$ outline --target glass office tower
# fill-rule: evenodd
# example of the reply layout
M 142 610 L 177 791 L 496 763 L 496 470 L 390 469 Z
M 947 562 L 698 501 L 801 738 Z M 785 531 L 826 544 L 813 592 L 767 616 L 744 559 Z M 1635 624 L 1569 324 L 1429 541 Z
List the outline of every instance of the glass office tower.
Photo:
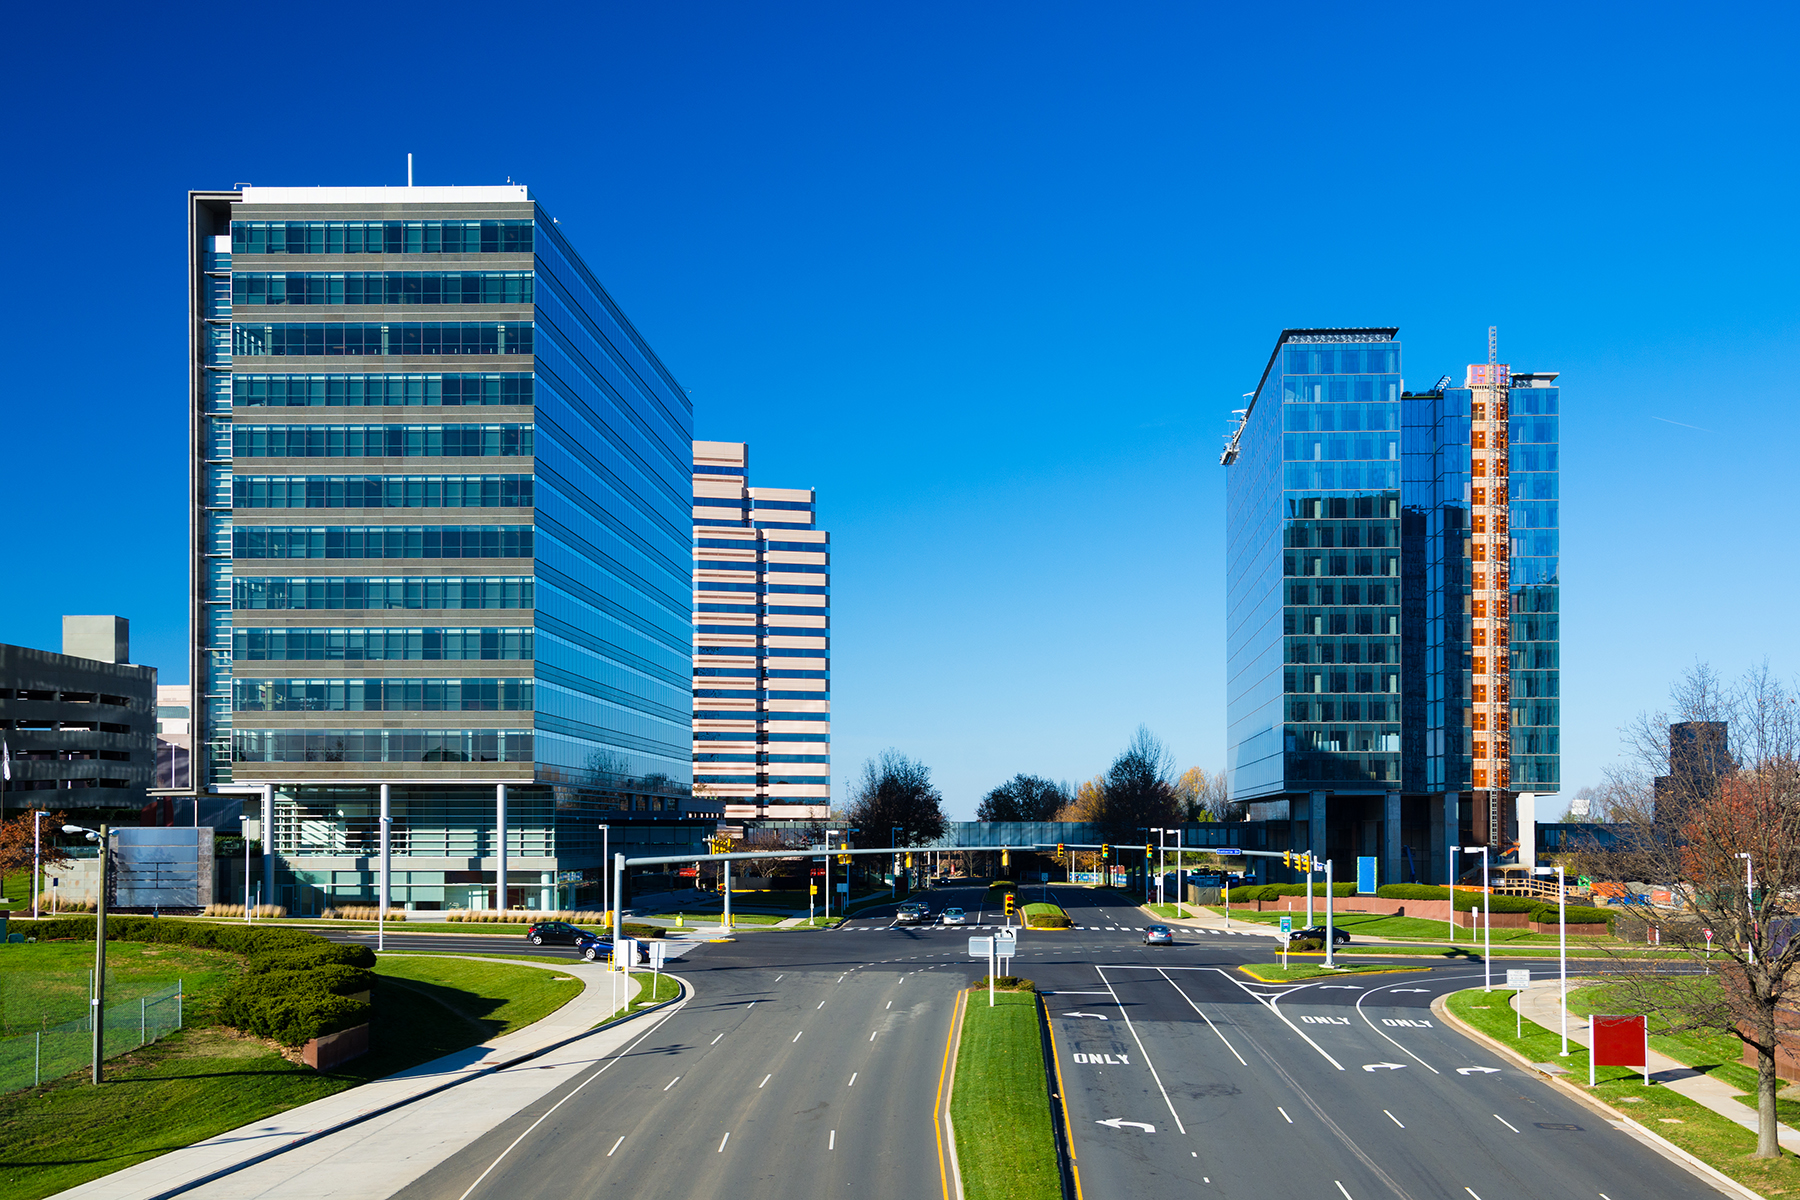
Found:
M 508 187 L 249 188 L 190 196 L 193 507 L 193 656 L 196 787 L 260 797 L 254 834 L 267 840 L 264 899 L 298 910 L 376 900 L 382 828 L 390 833 L 392 904 L 405 908 L 572 907 L 599 901 L 603 820 L 613 847 L 692 845 L 688 471 L 691 402 L 527 189 Z
M 1417 396 L 1403 390 L 1397 329 L 1284 330 L 1227 450 L 1228 764 L 1232 799 L 1253 802 L 1258 816 L 1289 822 L 1290 844 L 1349 865 L 1360 856 L 1377 858 L 1381 881 L 1443 880 L 1451 838 L 1509 844 L 1516 790 L 1557 790 L 1555 375 L 1510 376 L 1502 364 L 1471 367 L 1464 389 L 1449 389 L 1450 377 Z
M 816 528 L 816 499 L 813 490 L 749 487 L 746 443 L 698 441 L 693 445 L 694 595 L 694 753 L 696 790 L 721 805 L 727 820 L 755 819 L 760 825 L 823 821 L 830 816 L 830 534 Z

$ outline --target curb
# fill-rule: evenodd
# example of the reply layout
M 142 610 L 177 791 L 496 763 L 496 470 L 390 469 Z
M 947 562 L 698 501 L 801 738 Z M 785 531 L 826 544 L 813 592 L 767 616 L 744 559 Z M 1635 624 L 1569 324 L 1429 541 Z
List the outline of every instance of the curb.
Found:
M 1664 1156 L 1681 1163 L 1729 1193 L 1746 1200 L 1768 1200 L 1759 1193 L 1732 1179 L 1713 1167 L 1597 1097 L 1551 1073 L 1542 1071 L 1513 1049 L 1468 1024 L 1449 1010 L 1446 996 L 1440 995 L 1432 1001 L 1431 1010 L 1449 1027 L 1522 1066 L 1526 1071 L 1607 1118 L 1627 1127 Z
M 468 1082 L 527 1062 L 586 1037 L 684 1000 L 690 995 L 690 986 L 686 981 L 667 972 L 662 974 L 677 980 L 682 989 L 680 995 L 617 1018 L 503 1062 L 497 1063 L 321 1129 L 242 1161 L 234 1163 L 166 1190 L 142 1198 L 142 1200 L 168 1200 L 334 1134 L 439 1094 Z

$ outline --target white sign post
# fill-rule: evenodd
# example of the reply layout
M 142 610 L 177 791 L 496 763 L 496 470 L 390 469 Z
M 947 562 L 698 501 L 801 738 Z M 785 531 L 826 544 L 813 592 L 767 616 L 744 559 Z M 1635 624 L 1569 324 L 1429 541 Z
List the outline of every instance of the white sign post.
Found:
M 1003 973 L 1011 974 L 1011 961 L 1016 953 L 1017 936 L 1015 931 L 1009 930 L 996 934 L 994 939 L 996 957 L 1001 960 Z
M 1292 930 L 1292 917 L 1284 914 L 1280 919 L 1280 930 L 1283 941 L 1282 949 L 1283 967 L 1284 972 L 1288 967 L 1288 957 L 1291 941 L 1290 937 Z
M 1714 934 L 1712 929 L 1707 928 L 1702 930 L 1706 943 L 1706 956 L 1709 961 Z
M 660 971 L 665 961 L 666 943 L 659 941 L 651 941 L 648 946 L 653 974 L 652 1002 L 656 999 L 660 981 Z
M 1520 969 L 1508 968 L 1507 973 L 1506 987 L 1520 991 L 1529 986 L 1531 974 L 1529 969 Z M 1522 1013 L 1517 995 L 1514 1002 L 1516 1021 L 1516 1038 L 1522 1037 Z
M 984 957 L 988 958 L 990 985 L 990 1007 L 994 1007 L 994 986 L 996 938 L 988 936 L 971 936 L 969 940 L 969 955 L 977 959 Z

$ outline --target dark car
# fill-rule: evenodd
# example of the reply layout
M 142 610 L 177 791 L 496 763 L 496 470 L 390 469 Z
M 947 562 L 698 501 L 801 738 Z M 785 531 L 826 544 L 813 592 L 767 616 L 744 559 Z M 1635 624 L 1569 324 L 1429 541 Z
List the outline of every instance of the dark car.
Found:
M 1166 925 L 1153 925 L 1145 928 L 1144 943 L 1148 945 L 1164 945 L 1171 946 L 1175 943 L 1171 930 Z
M 576 926 L 564 921 L 551 920 L 535 922 L 528 926 L 525 935 L 526 939 L 534 945 L 555 944 L 576 944 L 579 938 L 590 935 Z
M 585 960 L 592 961 L 608 962 L 612 961 L 614 953 L 613 943 L 610 939 L 580 930 L 580 935 L 575 944 Z M 637 949 L 636 962 L 647 963 L 650 956 L 645 942 L 641 939 L 636 942 Z
M 1326 927 L 1322 925 L 1293 930 L 1289 937 L 1290 942 L 1309 940 L 1316 940 L 1323 943 L 1326 937 Z M 1351 941 L 1351 936 L 1345 928 L 1333 926 L 1332 941 L 1334 946 L 1346 944 Z
M 929 909 L 927 905 L 921 902 L 910 902 L 901 904 L 896 911 L 895 924 L 916 924 L 922 922 L 929 914 Z

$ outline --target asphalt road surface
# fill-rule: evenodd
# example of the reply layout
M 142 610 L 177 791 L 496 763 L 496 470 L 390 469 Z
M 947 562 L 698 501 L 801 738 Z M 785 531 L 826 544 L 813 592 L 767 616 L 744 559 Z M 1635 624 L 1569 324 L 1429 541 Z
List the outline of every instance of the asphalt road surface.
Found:
M 1144 913 L 1101 892 L 1054 888 L 1078 929 L 1023 933 L 1013 968 L 1046 993 L 1083 1195 L 1310 1196 L 1325 1200 L 1527 1199 L 1660 1200 L 1719 1194 L 1710 1185 L 1572 1100 L 1440 1025 L 1428 1006 L 1435 995 L 1480 984 L 1480 964 L 1449 963 L 1403 974 L 1341 977 L 1294 985 L 1256 985 L 1235 966 L 1274 959 L 1277 942 L 1264 936 L 1182 931 L 1174 948 L 1143 946 Z M 969 928 L 891 925 L 891 908 L 867 913 L 830 932 L 760 933 L 692 949 L 676 971 L 693 987 L 692 999 L 650 1017 L 637 1041 L 542 1099 L 398 1194 L 406 1200 L 452 1200 L 539 1195 L 729 1196 L 736 1200 L 843 1195 L 879 1200 L 946 1196 L 934 1114 L 956 993 L 986 970 L 966 956 Z M 982 889 L 937 888 L 920 895 L 934 910 L 964 906 L 974 927 L 1001 922 Z

